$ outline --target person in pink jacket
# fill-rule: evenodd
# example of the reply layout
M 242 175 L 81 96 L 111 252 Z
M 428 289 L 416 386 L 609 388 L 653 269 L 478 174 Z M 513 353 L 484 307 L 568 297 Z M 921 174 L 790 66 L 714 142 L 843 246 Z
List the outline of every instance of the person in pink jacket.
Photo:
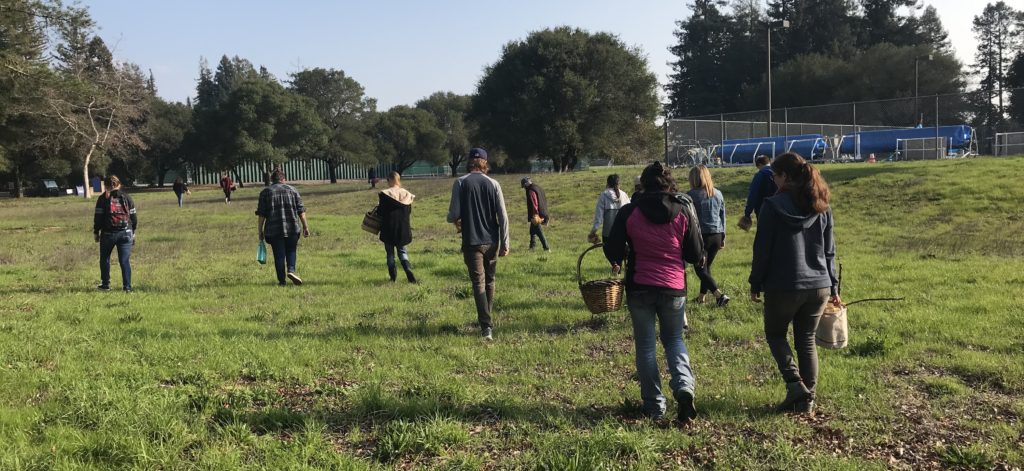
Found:
M 694 404 L 694 378 L 683 336 L 685 320 L 686 284 L 685 261 L 700 267 L 705 257 L 700 226 L 691 200 L 687 195 L 676 192 L 671 170 L 656 162 L 644 169 L 641 178 L 643 189 L 631 202 L 620 209 L 604 244 L 605 257 L 616 268 L 626 263 L 625 286 L 633 328 L 636 353 L 636 363 L 644 412 L 655 420 L 664 416 L 667 401 L 662 393 L 656 354 L 656 324 L 660 324 L 660 338 L 665 351 L 672 393 L 677 403 L 677 418 L 682 424 L 691 421 L 697 413 Z

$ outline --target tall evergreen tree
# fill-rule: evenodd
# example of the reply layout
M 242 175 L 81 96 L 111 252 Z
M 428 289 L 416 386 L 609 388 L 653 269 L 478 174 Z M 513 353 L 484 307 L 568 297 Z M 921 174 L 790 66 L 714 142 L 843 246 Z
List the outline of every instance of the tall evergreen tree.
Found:
M 692 14 L 687 20 L 677 21 L 677 29 L 674 34 L 678 42 L 668 49 L 677 59 L 672 64 L 673 71 L 667 89 L 669 103 L 666 112 L 670 117 L 681 117 L 721 111 L 723 101 L 734 99 L 735 93 L 730 98 L 730 91 L 722 85 L 722 67 L 726 62 L 726 46 L 729 42 L 730 34 L 729 18 L 720 10 L 718 2 L 714 0 L 695 0 L 691 7 Z
M 1004 101 L 1007 76 L 1010 64 L 1021 45 L 1020 30 L 1021 14 L 1003 1 L 989 3 L 980 15 L 974 17 L 972 29 L 979 43 L 975 56 L 974 71 L 980 78 L 979 84 L 980 90 L 988 100 L 982 104 L 983 124 L 994 125 L 1005 119 L 1005 110 Z
M 773 45 L 773 52 L 781 63 L 804 54 L 818 53 L 846 58 L 851 56 L 856 52 L 857 36 L 856 31 L 859 25 L 852 0 L 768 0 L 768 16 L 771 21 L 789 20 L 790 27 L 778 32 L 778 46 Z

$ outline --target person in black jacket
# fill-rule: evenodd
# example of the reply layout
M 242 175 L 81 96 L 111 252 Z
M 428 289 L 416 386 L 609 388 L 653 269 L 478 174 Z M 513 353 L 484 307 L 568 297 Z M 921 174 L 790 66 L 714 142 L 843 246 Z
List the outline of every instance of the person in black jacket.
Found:
M 183 206 L 183 196 L 186 194 L 191 194 L 190 190 L 181 177 L 177 177 L 173 184 L 173 190 L 176 195 L 179 208 Z
M 530 238 L 529 249 L 534 250 L 536 243 L 536 239 L 540 240 L 543 250 L 546 252 L 551 251 L 549 247 L 543 232 L 542 226 L 548 224 L 549 220 L 546 197 L 542 188 L 538 185 L 534 183 L 530 177 L 524 177 L 521 181 L 521 185 L 526 191 L 526 198 L 528 222 L 530 223 Z
M 122 276 L 122 285 L 125 292 L 132 292 L 130 256 L 134 244 L 137 225 L 136 209 L 133 200 L 121 188 L 121 183 L 118 177 L 110 174 L 105 181 L 108 191 L 102 194 L 98 199 L 95 208 L 93 230 L 95 239 L 100 245 L 100 261 L 101 283 L 97 288 L 104 291 L 110 291 L 110 258 L 115 247 L 117 248 L 118 258 Z
M 392 171 L 387 178 L 389 188 L 378 193 L 379 202 L 378 211 L 382 221 L 379 238 L 384 244 L 386 252 L 389 275 L 391 282 L 395 282 L 397 277 L 397 268 L 395 258 L 396 251 L 408 281 L 413 284 L 417 282 L 411 268 L 407 250 L 407 246 L 412 240 L 410 220 L 412 205 L 415 196 L 401 186 L 401 178 L 399 172 Z
M 814 406 L 818 369 L 815 335 L 817 326 L 827 302 L 842 304 L 837 289 L 838 283 L 835 266 L 836 246 L 833 235 L 833 217 L 829 205 L 829 188 L 817 169 L 795 153 L 785 153 L 772 162 L 773 178 L 780 192 L 765 200 L 758 215 L 752 265 L 749 281 L 752 302 L 760 302 L 760 293 L 764 292 L 764 325 L 766 340 L 786 384 L 787 394 L 777 410 L 784 411 L 811 412 Z M 793 334 L 799 367 L 787 342 L 789 324 L 793 324 Z

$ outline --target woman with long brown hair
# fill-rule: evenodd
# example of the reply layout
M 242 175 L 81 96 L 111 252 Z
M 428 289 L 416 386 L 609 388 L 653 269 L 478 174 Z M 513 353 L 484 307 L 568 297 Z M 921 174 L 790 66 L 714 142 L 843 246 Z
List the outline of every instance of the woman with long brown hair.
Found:
M 751 273 L 749 279 L 752 301 L 761 302 L 760 295 L 764 292 L 764 325 L 766 340 L 786 384 L 787 394 L 777 410 L 811 413 L 814 406 L 818 369 L 815 334 L 819 321 L 827 302 L 842 304 L 837 289 L 838 281 L 835 266 L 836 245 L 833 236 L 833 216 L 829 205 L 830 195 L 828 186 L 817 169 L 796 153 L 787 153 L 775 158 L 771 166 L 779 193 L 765 200 L 758 215 Z M 797 363 L 787 342 L 787 333 L 791 323 L 793 327 Z
M 719 250 L 725 247 L 725 233 L 726 221 L 724 197 L 721 192 L 715 188 L 709 169 L 704 165 L 697 165 L 690 170 L 689 177 L 690 190 L 687 194 L 692 200 L 700 223 L 706 256 L 706 260 L 703 266 L 694 267 L 700 282 L 700 294 L 697 299 L 697 303 L 704 303 L 709 292 L 714 296 L 719 307 L 725 307 L 731 299 L 722 292 L 712 275 L 710 269 Z

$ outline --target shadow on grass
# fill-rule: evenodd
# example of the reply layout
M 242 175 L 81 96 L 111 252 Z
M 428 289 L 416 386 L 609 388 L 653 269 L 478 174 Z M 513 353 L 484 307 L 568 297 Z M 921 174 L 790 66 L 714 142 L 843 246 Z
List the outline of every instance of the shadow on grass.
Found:
M 597 426 L 611 418 L 627 422 L 643 421 L 644 415 L 638 401 L 628 400 L 612 405 L 586 404 L 570 404 L 553 400 L 536 400 L 501 398 L 476 398 L 452 384 L 409 384 L 393 391 L 374 384 L 363 387 L 349 385 L 344 388 L 298 386 L 276 388 L 276 396 L 270 403 L 255 401 L 239 405 L 235 399 L 227 399 L 229 407 L 225 407 L 225 398 L 216 395 L 199 399 L 211 413 L 211 421 L 221 426 L 236 423 L 246 424 L 256 434 L 275 434 L 296 432 L 312 421 L 326 424 L 330 430 L 347 430 L 356 427 L 380 426 L 394 421 L 416 422 L 436 420 L 439 416 L 463 422 L 498 427 L 501 422 L 529 422 L 544 428 L 588 428 Z

